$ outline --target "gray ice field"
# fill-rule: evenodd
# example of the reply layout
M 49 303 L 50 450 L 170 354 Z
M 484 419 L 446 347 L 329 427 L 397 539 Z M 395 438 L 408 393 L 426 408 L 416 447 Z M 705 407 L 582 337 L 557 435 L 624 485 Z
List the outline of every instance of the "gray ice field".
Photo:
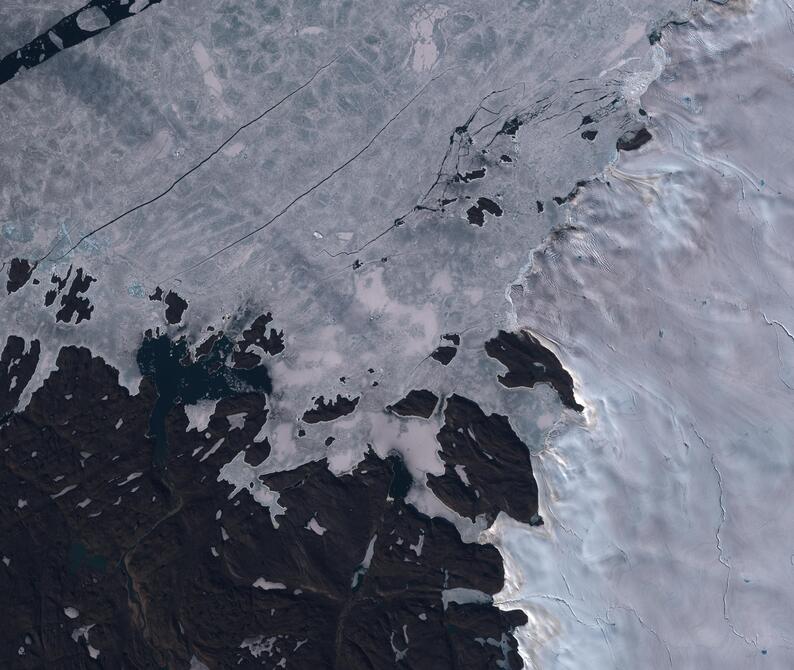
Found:
M 61 346 L 84 345 L 119 371 L 121 383 L 134 395 L 142 381 L 136 355 L 146 328 L 188 339 L 193 349 L 218 330 L 237 338 L 256 316 L 270 312 L 285 349 L 266 361 L 273 388 L 259 441 L 266 437 L 273 451 L 259 466 L 233 454 L 216 471 L 225 492 L 252 497 L 275 522 L 291 512 L 258 476 L 291 470 L 324 457 L 334 475 L 352 472 L 371 447 L 383 459 L 396 450 L 414 479 L 406 500 L 421 512 L 453 521 L 464 541 L 496 544 L 507 573 L 497 606 L 525 611 L 529 621 L 514 632 L 524 667 L 546 670 L 691 668 L 729 670 L 794 667 L 794 428 L 793 177 L 789 116 L 794 107 L 794 7 L 785 0 L 573 2 L 309 2 L 137 0 L 129 14 L 108 28 L 98 5 L 74 20 L 93 35 L 0 84 L 0 255 L 4 285 L 14 257 L 36 262 L 30 279 L 16 291 L 0 290 L 0 344 L 11 334 L 42 343 L 38 365 L 15 406 L 20 413 L 55 368 Z M 543 525 L 461 516 L 430 491 L 425 477 L 445 472 L 436 437 L 445 420 L 441 412 L 413 423 L 382 411 L 415 388 L 474 398 L 485 413 L 503 414 L 530 451 Z M 551 387 L 507 389 L 495 380 L 505 369 L 482 349 L 498 330 L 532 332 L 570 371 L 583 414 L 563 407 Z M 0 7 L 0 44 L 7 55 L 81 7 L 81 2 L 9 3 Z M 298 423 L 317 398 L 359 398 L 354 410 L 332 422 Z M 205 399 L 184 408 L 191 428 L 206 428 L 216 404 Z M 453 332 L 461 340 L 448 366 L 429 356 Z M 167 320 L 157 288 L 188 303 Z M 399 638 L 393 668 L 410 661 L 410 640 Z M 76 309 L 56 316 L 70 288 Z M 260 642 L 246 646 L 255 660 L 268 658 Z M 451 596 L 470 603 L 484 594 L 454 592 Z M 94 280 L 75 286 L 77 269 Z

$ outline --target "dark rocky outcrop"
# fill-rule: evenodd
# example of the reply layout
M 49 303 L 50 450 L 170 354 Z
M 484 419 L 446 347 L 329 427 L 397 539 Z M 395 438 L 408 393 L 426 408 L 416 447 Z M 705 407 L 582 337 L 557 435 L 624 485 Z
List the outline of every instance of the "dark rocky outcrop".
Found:
M 441 336 L 441 340 L 451 343 L 449 344 L 443 344 L 435 349 L 430 355 L 430 357 L 446 366 L 452 361 L 457 353 L 457 348 L 460 344 L 460 335 L 453 333 L 449 333 Z
M 559 206 L 574 200 L 582 188 L 589 183 L 585 180 L 576 181 L 574 188 L 565 196 L 554 196 L 553 201 Z M 542 206 L 538 208 L 539 213 L 542 212 Z
M 243 331 L 241 339 L 237 341 L 237 347 L 233 354 L 235 367 L 242 368 L 250 368 L 260 364 L 262 360 L 261 356 L 254 351 L 250 351 L 251 347 L 258 347 L 266 354 L 272 356 L 281 353 L 285 348 L 283 330 L 277 331 L 273 327 L 267 333 L 267 325 L 273 321 L 273 315 L 269 312 L 257 317 L 248 329 Z
M 453 346 L 443 345 L 435 349 L 430 355 L 435 360 L 447 366 L 454 358 L 457 352 L 457 347 Z
M 616 147 L 619 151 L 632 151 L 641 147 L 652 139 L 651 133 L 644 127 L 636 131 L 628 131 L 625 133 L 617 140 Z
M 340 394 L 337 394 L 336 399 L 325 400 L 324 396 L 319 396 L 315 401 L 315 407 L 308 410 L 303 414 L 302 420 L 307 423 L 311 424 L 331 421 L 350 414 L 354 411 L 360 399 L 359 397 L 351 398 L 344 397 Z
M 182 387 L 164 409 L 162 420 L 168 448 L 160 465 L 150 423 L 170 367 L 143 366 L 144 377 L 135 396 L 118 384 L 118 372 L 85 348 L 64 347 L 58 355 L 57 368 L 36 392 L 23 412 L 12 413 L 0 427 L 0 558 L 0 608 L 9 615 L 0 629 L 0 656 L 13 668 L 188 668 L 192 658 L 213 668 L 277 667 L 284 660 L 288 668 L 351 670 L 378 668 L 492 670 L 521 668 L 512 629 L 527 622 L 523 613 L 498 610 L 488 601 L 503 585 L 502 559 L 494 546 L 464 543 L 451 523 L 421 514 L 403 500 L 412 480 L 399 457 L 380 458 L 370 451 L 352 473 L 337 478 L 322 460 L 258 478 L 278 495 L 284 511 L 276 529 L 268 512 L 245 490 L 233 496 L 230 484 L 218 480 L 219 469 L 242 451 L 252 466 L 267 458 L 270 446 L 255 439 L 267 416 L 262 392 L 223 393 L 205 430 L 189 430 L 183 400 L 198 393 Z M 445 602 L 445 588 L 480 590 L 479 603 Z M 185 357 L 170 344 L 163 352 L 179 366 Z M 202 365 L 223 364 L 211 355 Z M 480 426 L 462 418 L 479 436 Z
M 94 308 L 89 299 L 81 294 L 87 292 L 91 284 L 97 280 L 83 271 L 82 268 L 78 268 L 69 290 L 66 294 L 61 296 L 61 306 L 56 315 L 56 321 L 71 323 L 72 317 L 76 316 L 75 324 L 79 324 L 82 320 L 89 320 Z
M 453 395 L 447 400 L 444 412 L 445 423 L 436 437 L 441 447 L 440 455 L 445 464 L 445 473 L 439 476 L 428 475 L 428 486 L 443 502 L 463 516 L 473 519 L 483 513 L 490 524 L 501 510 L 520 522 L 530 522 L 536 514 L 538 507 L 537 486 L 534 478 L 528 449 L 512 429 L 507 418 L 498 414 L 486 415 L 476 403 L 459 395 Z
M 38 340 L 32 340 L 27 348 L 23 338 L 11 335 L 7 339 L 0 358 L 0 420 L 17 406 L 20 397 L 33 375 L 39 360 L 40 352 L 40 344 Z
M 165 317 L 167 322 L 172 325 L 179 324 L 188 306 L 188 302 L 174 291 L 169 290 L 164 299 L 166 306 Z
M 424 418 L 429 418 L 433 413 L 438 403 L 438 396 L 430 391 L 426 390 L 411 390 L 405 397 L 392 405 L 387 406 L 387 410 L 397 415 L 406 417 L 410 416 Z
M 466 213 L 467 217 L 469 223 L 480 227 L 484 224 L 485 218 L 485 212 L 498 218 L 502 216 L 503 210 L 496 202 L 489 198 L 485 197 L 479 197 L 474 205 L 469 208 Z
M 6 283 L 6 289 L 8 294 L 14 293 L 25 285 L 30 278 L 36 266 L 25 259 L 13 258 L 9 264 L 8 275 L 8 279 Z
M 463 174 L 457 173 L 453 178 L 453 182 L 458 183 L 468 183 L 476 180 L 483 179 L 486 175 L 486 168 L 483 167 L 469 171 Z
M 96 279 L 80 268 L 77 269 L 68 291 L 63 293 L 64 289 L 72 276 L 73 266 L 71 264 L 63 277 L 54 272 L 49 282 L 55 286 L 45 293 L 45 306 L 49 307 L 55 303 L 56 299 L 60 294 L 60 307 L 56 313 L 56 322 L 71 323 L 72 318 L 76 316 L 75 325 L 84 320 L 89 320 L 94 309 L 88 297 L 84 295 Z
M 528 332 L 522 331 L 511 333 L 499 330 L 498 336 L 484 343 L 487 355 L 494 358 L 508 368 L 506 375 L 499 375 L 498 379 L 501 384 L 509 388 L 523 387 L 532 388 L 538 383 L 548 383 L 556 390 L 563 405 L 580 412 L 585 408 L 575 400 L 572 375 L 565 370 L 557 357 Z

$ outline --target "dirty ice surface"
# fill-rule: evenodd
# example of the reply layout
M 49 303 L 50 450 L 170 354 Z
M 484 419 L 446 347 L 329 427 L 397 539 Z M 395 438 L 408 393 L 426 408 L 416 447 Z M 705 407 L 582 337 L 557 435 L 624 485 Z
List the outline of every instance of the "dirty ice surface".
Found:
M 788 113 L 794 107 L 792 30 L 794 14 L 785 2 L 731 3 L 666 32 L 662 44 L 670 58 L 664 73 L 642 99 L 654 141 L 635 154 L 625 154 L 583 193 L 569 213 L 569 230 L 535 250 L 514 304 L 516 319 L 549 339 L 577 380 L 578 393 L 588 406 L 583 422 L 558 426 L 535 461 L 545 527 L 522 530 L 504 517 L 493 531 L 507 555 L 510 583 L 495 600 L 524 606 L 532 620 L 522 633 L 524 653 L 538 668 L 794 668 L 794 490 L 790 484 L 794 459 L 794 304 L 791 299 L 794 187 Z

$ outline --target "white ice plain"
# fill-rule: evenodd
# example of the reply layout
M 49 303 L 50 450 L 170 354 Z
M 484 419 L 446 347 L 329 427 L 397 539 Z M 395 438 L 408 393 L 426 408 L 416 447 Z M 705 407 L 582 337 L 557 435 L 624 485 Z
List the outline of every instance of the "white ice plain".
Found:
M 487 535 L 499 541 L 511 575 L 497 602 L 526 608 L 531 620 L 521 633 L 526 665 L 537 668 L 689 668 L 729 670 L 794 667 L 794 490 L 791 485 L 794 462 L 794 304 L 791 300 L 794 199 L 788 110 L 794 109 L 792 11 L 784 2 L 728 4 L 667 33 L 662 43 L 670 59 L 663 74 L 642 99 L 655 140 L 635 154 L 625 154 L 584 192 L 570 212 L 571 230 L 535 250 L 515 308 L 516 320 L 549 340 L 577 379 L 577 395 L 587 406 L 584 420 L 559 424 L 535 461 L 546 525 L 540 530 L 523 528 L 503 517 Z

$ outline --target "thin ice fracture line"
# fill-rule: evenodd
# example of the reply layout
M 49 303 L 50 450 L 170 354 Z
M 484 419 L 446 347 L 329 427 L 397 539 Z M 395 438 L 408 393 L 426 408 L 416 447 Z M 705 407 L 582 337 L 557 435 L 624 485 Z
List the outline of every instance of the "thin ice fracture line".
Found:
M 794 341 L 794 335 L 784 324 L 777 320 L 772 319 L 772 320 L 768 319 L 765 313 L 762 313 L 762 315 L 767 324 L 771 326 L 776 325 L 783 330 L 790 339 Z
M 347 167 L 371 147 L 380 135 L 427 89 L 429 85 L 446 73 L 440 73 L 429 81 L 378 130 L 362 148 L 349 158 L 335 168 L 324 177 L 294 198 L 263 224 L 224 246 L 198 262 L 164 279 L 160 283 L 170 281 L 201 266 L 235 246 L 255 235 L 275 222 L 297 203 L 317 189 Z
M 166 189 L 155 196 L 129 209 L 98 227 L 85 234 L 63 254 L 55 260 L 60 260 L 76 249 L 81 243 L 130 214 L 147 206 L 162 198 L 174 189 L 184 179 L 199 169 L 214 157 L 240 133 L 262 119 L 292 97 L 311 84 L 318 75 L 338 60 L 338 54 L 332 60 L 318 68 L 309 79 L 248 122 L 241 126 L 208 155 L 190 169 L 175 180 Z M 58 245 L 59 239 L 46 255 L 37 260 L 36 264 L 48 258 Z

